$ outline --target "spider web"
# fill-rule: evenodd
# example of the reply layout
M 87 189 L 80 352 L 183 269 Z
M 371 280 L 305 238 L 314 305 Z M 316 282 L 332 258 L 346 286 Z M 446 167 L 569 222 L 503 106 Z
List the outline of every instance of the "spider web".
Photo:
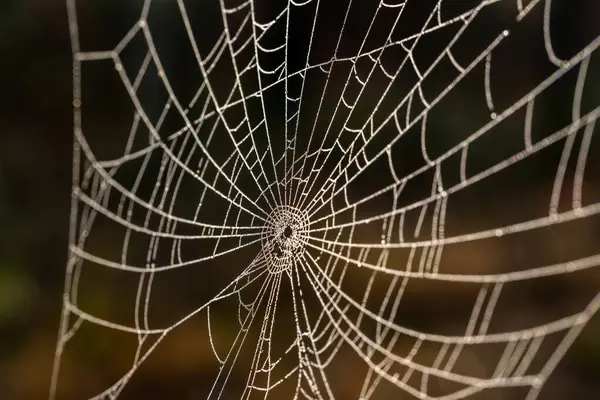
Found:
M 50 398 L 58 397 L 70 342 L 93 331 L 132 339 L 128 365 L 111 383 L 88 397 L 112 399 L 124 394 L 162 344 L 187 325 L 202 321 L 195 340 L 203 343 L 214 364 L 203 396 L 210 398 L 384 398 L 457 399 L 517 388 L 527 400 L 535 398 L 600 305 L 597 274 L 600 254 L 590 231 L 600 212 L 600 198 L 591 184 L 600 156 L 593 145 L 600 105 L 593 95 L 599 33 L 560 50 L 556 40 L 571 42 L 570 34 L 553 30 L 556 2 L 535 0 L 345 2 L 341 4 L 318 0 L 272 2 L 219 0 L 199 6 L 183 0 L 141 2 L 134 21 L 113 45 L 87 48 L 83 33 L 93 21 L 81 19 L 80 2 L 67 1 L 74 62 L 74 160 L 69 255 Z M 587 281 L 587 287 L 571 299 L 566 291 L 551 294 L 563 305 L 533 318 L 520 318 L 522 294 L 541 284 L 567 280 Z M 102 90 L 84 88 L 95 79 L 114 79 L 119 90 L 108 94 L 128 117 L 128 129 L 119 128 L 120 121 L 93 118 Z M 86 295 L 93 291 L 117 299 L 111 312 Z M 478 248 L 502 248 L 495 260 L 478 258 Z M 179 292 L 194 305 L 190 310 L 173 300 L 175 311 L 164 311 Z M 482 209 L 485 216 L 474 221 L 464 217 L 469 210 Z M 543 199 L 534 207 L 526 204 L 532 192 Z M 172 62 L 175 46 L 188 59 Z M 462 308 L 459 313 L 448 304 L 460 296 Z M 447 314 L 452 316 L 453 324 L 433 323 Z M 570 236 L 578 245 L 557 250 Z M 539 69 L 532 60 L 545 60 Z

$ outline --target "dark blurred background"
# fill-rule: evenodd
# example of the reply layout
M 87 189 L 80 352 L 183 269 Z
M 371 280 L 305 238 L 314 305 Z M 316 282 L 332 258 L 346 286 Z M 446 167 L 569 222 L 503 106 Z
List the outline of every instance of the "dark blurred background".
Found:
M 57 323 L 60 313 L 60 296 L 66 258 L 67 222 L 70 199 L 70 176 L 72 153 L 70 43 L 64 3 L 59 1 L 11 1 L 0 3 L 1 58 L 0 155 L 0 289 L 1 360 L 0 397 L 10 399 L 44 398 L 44 387 L 48 387 Z
M 0 399 L 34 399 L 47 397 L 59 323 L 68 241 L 72 154 L 72 61 L 65 2 L 54 0 L 2 0 L 0 8 Z M 448 218 L 462 233 L 506 225 L 545 214 L 564 140 L 551 150 L 507 175 L 500 175 L 475 186 L 474 192 L 450 208 Z M 572 224 L 532 232 L 524 237 L 467 244 L 444 260 L 452 269 L 496 272 L 505 269 L 529 268 L 540 264 L 558 262 L 598 253 L 600 246 L 600 224 L 596 216 Z M 199 398 L 217 365 L 206 342 L 206 320 L 200 319 L 181 328 L 140 374 L 122 398 Z M 549 321 L 550 316 L 579 312 L 600 286 L 599 274 L 595 270 L 535 283 L 517 292 L 512 302 L 497 313 L 506 326 Z M 509 103 L 541 82 L 553 69 L 545 57 L 542 39 L 542 4 L 520 32 L 494 62 L 494 85 Z M 88 348 L 84 344 L 76 347 L 61 378 L 58 398 L 81 398 L 104 389 L 129 361 L 120 353 L 133 343 L 122 341 L 111 342 L 108 333 Z M 540 397 L 546 399 L 596 399 L 600 394 L 600 321 L 596 315 L 560 365 Z M 126 0 L 78 1 L 83 42 L 90 49 L 105 49 L 124 34 L 139 14 L 140 2 Z M 593 1 L 554 1 L 552 33 L 557 53 L 567 60 L 599 35 L 600 3 Z M 473 131 L 470 119 L 477 120 L 486 112 L 482 81 L 472 80 L 459 87 L 450 107 L 430 127 L 432 153 L 440 152 Z M 446 320 L 429 321 L 440 316 L 434 311 L 441 300 L 457 303 L 454 312 L 468 318 L 473 293 L 441 287 L 418 289 L 411 298 L 420 306 L 404 315 L 406 325 L 431 327 L 452 326 L 452 312 Z M 102 121 L 103 126 L 91 127 L 85 134 L 102 142 L 110 153 L 112 142 L 104 140 L 103 129 L 124 125 L 131 119 L 131 108 L 121 107 L 129 101 L 120 91 L 113 98 L 110 79 L 102 72 L 90 72 L 88 84 L 102 92 L 89 118 Z M 185 87 L 185 76 L 197 74 L 187 63 L 187 45 L 169 27 L 178 12 L 171 1 L 157 1 L 154 24 L 167 70 L 175 67 Z M 576 70 L 536 105 L 538 139 L 563 127 L 570 116 Z M 506 133 L 481 142 L 473 153 L 473 169 L 483 169 L 522 148 L 522 119 L 518 119 Z M 593 137 L 584 186 L 586 205 L 600 202 L 600 145 L 597 132 Z M 582 109 L 589 111 L 600 104 L 600 55 L 592 54 Z M 516 1 L 505 1 L 485 17 L 490 26 L 515 25 Z M 406 172 L 419 164 L 419 139 L 416 135 L 398 150 Z M 184 291 L 180 277 L 166 284 L 164 303 L 171 301 L 169 291 Z M 211 33 L 220 30 L 219 19 L 200 18 L 202 28 Z M 322 11 L 334 21 L 345 5 L 334 2 Z M 99 285 L 92 296 L 119 296 Z M 191 13 L 202 14 L 205 1 L 190 4 Z M 509 392 L 497 394 L 498 399 L 521 398 Z M 570 162 L 566 180 L 572 183 L 574 161 Z M 327 59 L 328 46 L 320 42 L 318 51 Z M 358 4 L 355 19 L 368 6 Z M 119 307 L 118 301 L 105 300 L 108 307 Z M 371 183 L 365 183 L 364 194 L 372 193 Z M 352 53 L 356 49 L 349 43 L 346 52 Z M 342 394 L 340 398 L 357 398 L 351 394 Z M 346 371 L 344 377 L 352 376 L 353 370 Z M 354 194 L 361 197 L 360 186 Z M 468 55 L 468 43 L 462 45 Z

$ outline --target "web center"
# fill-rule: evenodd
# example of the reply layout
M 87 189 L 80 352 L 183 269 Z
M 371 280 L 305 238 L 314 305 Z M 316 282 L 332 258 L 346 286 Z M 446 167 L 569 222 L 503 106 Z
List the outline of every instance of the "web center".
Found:
M 309 223 L 307 213 L 297 208 L 290 206 L 278 206 L 271 213 L 267 219 L 261 240 L 262 244 L 262 250 L 269 272 L 273 274 L 280 273 L 292 267 L 298 257 L 300 257 L 307 242 L 307 230 Z
M 283 232 L 283 236 L 287 239 L 291 238 L 292 237 L 294 233 L 294 229 L 290 226 L 286 226 Z

